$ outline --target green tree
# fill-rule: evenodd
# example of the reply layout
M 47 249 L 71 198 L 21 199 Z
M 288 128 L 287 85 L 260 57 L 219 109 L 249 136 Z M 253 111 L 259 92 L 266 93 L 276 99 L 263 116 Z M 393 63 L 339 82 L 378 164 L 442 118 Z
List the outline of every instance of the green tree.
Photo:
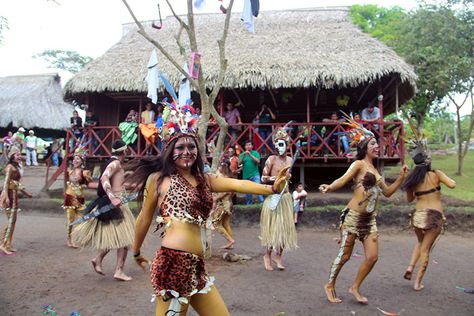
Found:
M 1 16 L 0 17 L 0 45 L 2 44 L 4 40 L 3 35 L 5 31 L 9 29 L 8 21 L 5 17 Z
M 50 68 L 54 68 L 61 69 L 68 71 L 74 74 L 79 72 L 86 64 L 93 60 L 91 57 L 81 55 L 75 51 L 51 50 L 46 50 L 38 54 L 33 55 L 34 58 L 39 58 L 44 60 L 48 63 Z

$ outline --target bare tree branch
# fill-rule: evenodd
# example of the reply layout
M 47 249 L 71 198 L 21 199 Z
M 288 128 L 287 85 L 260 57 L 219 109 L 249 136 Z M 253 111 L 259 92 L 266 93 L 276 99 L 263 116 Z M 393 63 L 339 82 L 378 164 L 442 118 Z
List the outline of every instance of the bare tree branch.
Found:
M 139 29 L 138 32 L 141 35 L 151 43 L 157 48 L 160 50 L 160 51 L 178 70 L 182 74 L 188 79 L 190 83 L 193 87 L 198 88 L 194 79 L 190 77 L 186 70 L 184 70 L 170 54 L 155 40 L 146 32 L 143 26 L 138 20 L 131 9 L 126 0 L 122 0 L 122 1 L 127 8 L 132 17 Z
M 210 96 L 210 101 L 213 103 L 219 91 L 222 86 L 225 75 L 226 69 L 227 71 L 228 62 L 225 56 L 225 45 L 228 33 L 229 26 L 232 9 L 234 1 L 235 0 L 231 0 L 228 6 L 225 19 L 224 28 L 221 39 L 218 42 L 219 49 L 220 65 L 220 69 L 219 74 L 214 87 Z
M 188 33 L 189 35 L 189 27 L 175 12 L 172 6 L 168 0 L 166 0 L 167 3 L 173 15 L 177 20 L 180 24 Z

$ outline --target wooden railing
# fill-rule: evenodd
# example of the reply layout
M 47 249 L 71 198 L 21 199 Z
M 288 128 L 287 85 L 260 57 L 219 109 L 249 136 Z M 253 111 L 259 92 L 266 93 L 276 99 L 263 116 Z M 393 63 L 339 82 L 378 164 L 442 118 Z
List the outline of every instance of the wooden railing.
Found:
M 345 136 L 347 126 L 341 123 L 319 122 L 312 123 L 290 123 L 289 128 L 290 144 L 288 148 L 291 155 L 295 149 L 299 140 L 301 146 L 299 158 L 301 162 L 321 160 L 325 162 L 333 160 L 351 160 L 344 151 L 341 139 Z M 86 147 L 89 159 L 106 159 L 112 155 L 111 146 L 114 141 L 121 138 L 121 132 L 117 126 L 101 126 L 82 129 L 82 136 L 75 135 L 72 130 L 68 129 L 66 139 L 66 154 L 62 164 L 46 182 L 45 189 L 49 188 L 62 172 L 66 171 L 68 158 L 71 158 L 77 147 L 81 145 Z M 225 149 L 238 145 L 242 147 L 247 140 L 251 140 L 254 145 L 254 149 L 261 153 L 264 158 L 273 152 L 272 136 L 283 123 L 275 123 L 273 124 L 242 124 L 238 126 L 231 126 L 227 134 Z M 404 130 L 402 122 L 379 122 L 374 124 L 370 123 L 364 124 L 366 128 L 373 130 L 379 141 L 381 159 L 387 159 L 397 162 L 404 162 Z M 128 146 L 128 156 L 132 158 L 158 154 L 161 150 L 157 144 L 147 146 L 138 128 L 138 137 L 135 143 Z M 207 135 L 207 144 L 216 141 L 220 130 L 218 126 L 210 126 Z M 272 131 L 265 138 L 259 131 L 262 127 Z M 235 133 L 230 132 L 231 128 L 235 128 Z

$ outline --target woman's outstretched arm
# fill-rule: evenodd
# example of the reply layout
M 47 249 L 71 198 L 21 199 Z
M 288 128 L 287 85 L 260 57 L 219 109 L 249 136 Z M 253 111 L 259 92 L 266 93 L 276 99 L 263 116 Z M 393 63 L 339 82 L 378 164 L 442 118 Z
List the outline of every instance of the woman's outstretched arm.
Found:
M 435 170 L 435 172 L 439 179 L 440 183 L 441 183 L 445 184 L 448 188 L 452 189 L 456 187 L 456 182 L 447 176 L 445 173 L 440 170 Z
M 381 184 L 382 192 L 385 197 L 389 197 L 393 195 L 403 182 L 407 173 L 408 173 L 408 167 L 407 165 L 403 165 L 400 170 L 400 173 L 398 178 L 389 186 L 387 186 L 385 182 L 381 181 Z
M 351 180 L 355 177 L 360 170 L 362 166 L 362 162 L 359 160 L 355 160 L 349 167 L 345 174 L 341 177 L 337 179 L 330 184 L 324 184 L 320 185 L 319 190 L 323 193 L 325 193 L 335 191 L 343 187 L 344 186 Z
M 282 191 L 285 184 L 286 178 L 288 171 L 290 167 L 289 166 L 282 169 L 279 174 L 275 181 L 274 186 L 258 184 L 254 182 L 246 180 L 240 180 L 229 178 L 222 177 L 212 174 L 207 175 L 208 180 L 210 185 L 213 192 L 234 192 L 250 194 L 267 195 Z

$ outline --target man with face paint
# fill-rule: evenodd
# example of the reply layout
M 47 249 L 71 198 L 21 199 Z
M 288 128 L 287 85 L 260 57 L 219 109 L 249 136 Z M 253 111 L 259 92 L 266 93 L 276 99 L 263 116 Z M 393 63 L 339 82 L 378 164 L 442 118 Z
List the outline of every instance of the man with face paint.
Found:
M 264 264 L 266 271 L 273 271 L 271 256 L 274 249 L 276 251 L 274 260 L 279 270 L 285 270 L 281 257 L 283 250 L 290 250 L 297 247 L 297 240 L 295 227 L 293 217 L 293 198 L 286 187 L 279 203 L 275 210 L 270 209 L 270 204 L 271 196 L 266 199 L 262 208 L 260 223 L 261 229 L 261 243 L 264 248 L 265 246 Z M 267 159 L 262 175 L 262 182 L 268 184 L 274 183 L 280 171 L 285 168 L 292 165 L 293 159 L 287 156 L 287 147 L 289 140 L 289 136 L 284 128 L 279 128 L 273 137 L 273 142 L 277 152 L 277 155 L 272 155 Z
M 119 139 L 114 142 L 112 146 L 112 156 L 102 167 L 99 186 L 97 191 L 98 197 L 96 201 L 98 209 L 111 203 L 115 206 L 115 208 L 88 221 L 79 224 L 74 230 L 72 234 L 73 240 L 77 245 L 96 248 L 99 252 L 96 257 L 92 259 L 92 265 L 95 272 L 104 276 L 102 269 L 102 261 L 111 249 L 117 249 L 117 257 L 114 278 L 119 281 L 129 281 L 133 279 L 124 273 L 123 269 L 127 255 L 128 247 L 132 245 L 134 234 L 134 225 L 135 219 L 129 208 L 127 203 L 123 204 L 121 198 L 125 196 L 124 183 L 124 171 L 122 164 L 125 158 L 127 150 L 127 146 L 123 140 Z

